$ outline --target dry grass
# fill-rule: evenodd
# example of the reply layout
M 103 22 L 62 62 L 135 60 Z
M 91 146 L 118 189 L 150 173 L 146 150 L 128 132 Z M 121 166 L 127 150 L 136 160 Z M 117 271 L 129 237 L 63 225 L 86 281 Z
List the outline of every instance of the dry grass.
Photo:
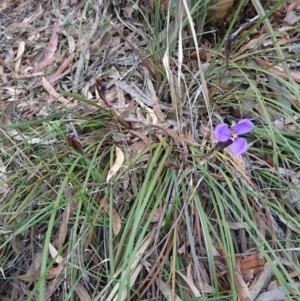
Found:
M 4 1 L 0 4 L 1 46 L 0 58 L 1 124 L 1 242 L 0 300 L 257 300 L 266 300 L 272 293 L 283 300 L 295 300 L 299 294 L 299 161 L 299 85 L 297 41 L 299 33 L 297 4 L 276 3 L 267 10 L 257 1 L 242 1 L 222 14 L 226 9 L 201 1 L 189 5 L 185 0 L 179 6 L 173 1 L 141 1 L 137 4 L 130 1 L 111 2 L 99 1 L 27 1 Z M 255 124 L 255 130 L 246 137 L 251 147 L 244 156 L 232 154 L 230 147 L 203 158 L 217 143 L 212 129 L 222 121 L 232 125 L 244 118 L 250 118 Z M 239 37 L 233 44 L 226 40 L 232 31 Z M 76 139 L 68 135 L 72 131 Z

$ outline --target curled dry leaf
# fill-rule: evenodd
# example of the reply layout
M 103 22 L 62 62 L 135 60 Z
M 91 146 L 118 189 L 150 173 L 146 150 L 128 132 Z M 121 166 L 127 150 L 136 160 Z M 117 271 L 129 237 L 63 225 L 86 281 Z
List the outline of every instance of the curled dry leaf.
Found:
M 113 166 L 112 167 L 109 171 L 106 180 L 106 182 L 109 182 L 110 180 L 119 170 L 121 168 L 124 161 L 124 155 L 120 148 L 116 147 L 116 160 Z

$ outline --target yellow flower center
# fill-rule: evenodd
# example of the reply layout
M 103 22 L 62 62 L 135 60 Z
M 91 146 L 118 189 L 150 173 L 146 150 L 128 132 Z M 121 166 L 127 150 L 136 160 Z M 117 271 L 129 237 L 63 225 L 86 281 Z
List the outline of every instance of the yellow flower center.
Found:
M 232 136 L 232 140 L 236 140 L 238 138 L 238 134 L 234 134 L 233 132 Z

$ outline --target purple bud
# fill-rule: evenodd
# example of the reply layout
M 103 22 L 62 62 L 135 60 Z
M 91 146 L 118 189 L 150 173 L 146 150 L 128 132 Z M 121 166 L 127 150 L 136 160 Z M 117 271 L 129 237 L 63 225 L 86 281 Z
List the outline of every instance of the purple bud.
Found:
M 74 132 L 72 132 L 67 134 L 66 133 L 66 137 L 70 139 L 74 139 L 76 136 Z
M 232 35 L 231 34 L 228 38 L 228 42 L 232 42 L 231 43 L 235 41 L 236 37 Z

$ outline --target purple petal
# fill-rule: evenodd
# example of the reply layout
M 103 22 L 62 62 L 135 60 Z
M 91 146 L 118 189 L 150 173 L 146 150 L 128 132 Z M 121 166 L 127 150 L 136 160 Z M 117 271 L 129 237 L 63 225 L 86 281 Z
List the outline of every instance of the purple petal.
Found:
M 246 152 L 248 148 L 248 144 L 246 140 L 243 138 L 238 138 L 232 143 L 231 148 L 232 152 L 235 154 L 242 154 Z
M 228 42 L 234 42 L 236 38 L 236 36 L 232 35 L 231 34 L 228 38 Z
M 74 139 L 76 136 L 74 132 L 72 132 L 67 134 L 66 133 L 66 137 L 72 139 Z
M 106 85 L 102 85 L 101 87 L 100 85 L 101 90 L 105 91 L 109 90 L 108 89 Z
M 254 125 L 249 119 L 243 119 L 242 121 L 241 119 L 235 127 L 233 132 L 236 134 L 240 135 L 245 134 L 249 132 L 253 129 Z
M 215 136 L 219 141 L 224 142 L 228 141 L 231 137 L 231 133 L 230 132 L 227 124 L 220 124 L 215 128 L 214 132 Z

